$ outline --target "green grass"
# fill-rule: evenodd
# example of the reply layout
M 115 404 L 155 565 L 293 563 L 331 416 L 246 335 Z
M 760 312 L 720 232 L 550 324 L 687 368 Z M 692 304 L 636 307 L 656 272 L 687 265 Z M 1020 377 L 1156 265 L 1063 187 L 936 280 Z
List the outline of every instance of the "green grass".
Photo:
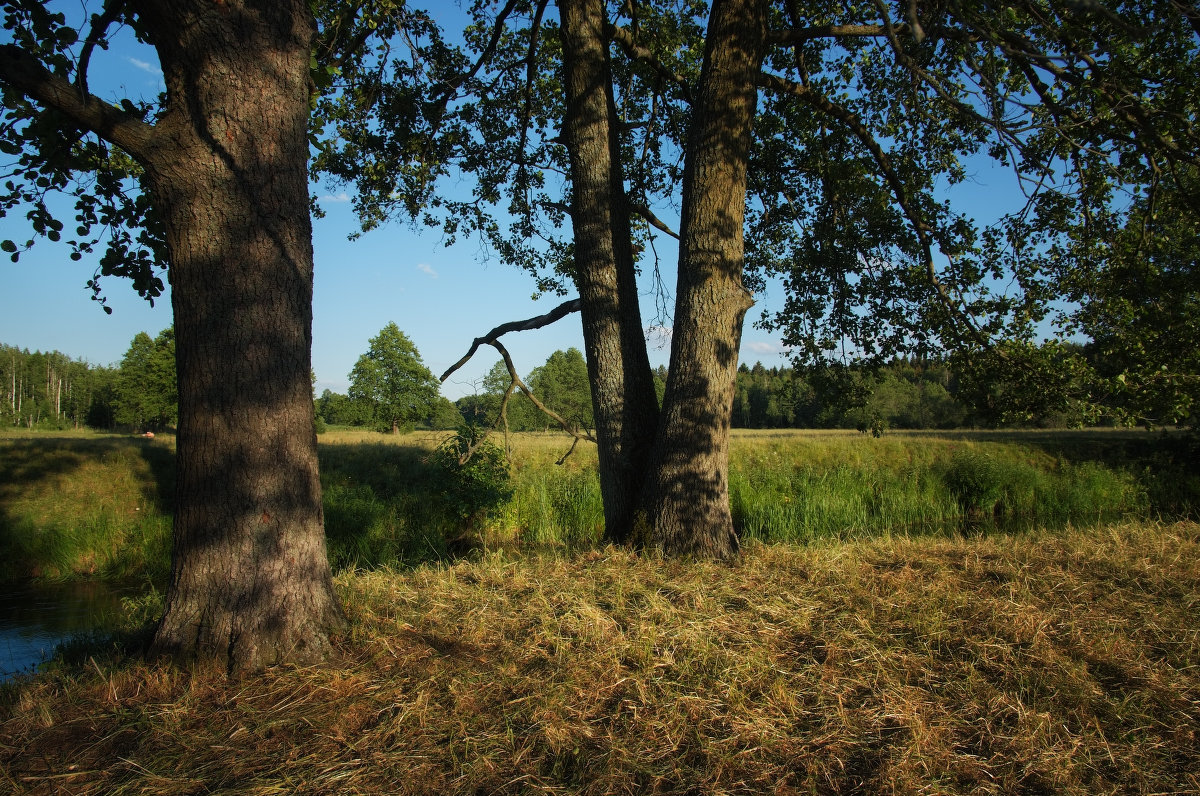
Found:
M 851 432 L 741 432 L 733 437 L 730 480 L 734 524 L 745 541 L 810 543 L 830 539 L 990 532 L 1005 528 L 1089 523 L 1121 516 L 1187 516 L 1199 503 L 1200 481 L 1189 437 L 1128 433 L 891 434 L 879 439 Z M 433 453 L 448 435 L 426 431 L 396 436 L 341 429 L 321 435 L 319 444 L 329 556 L 336 571 L 445 561 L 486 550 L 575 552 L 594 548 L 602 537 L 603 522 L 594 448 L 581 446 L 562 466 L 555 463 L 570 445 L 557 434 L 513 434 L 508 483 L 497 493 L 487 475 L 449 476 Z M 174 441 L 77 434 L 0 435 L 0 581 L 39 577 L 147 578 L 161 584 L 168 569 Z M 512 495 L 496 505 L 488 501 L 506 490 Z
M 493 554 L 403 571 L 345 572 L 336 581 L 351 622 L 328 666 L 280 669 L 233 683 L 219 673 L 127 658 L 94 645 L 35 679 L 0 688 L 0 791 L 37 794 L 303 793 L 308 794 L 762 794 L 1133 794 L 1200 793 L 1200 525 L 1125 523 L 1010 536 L 822 541 L 807 546 L 750 544 L 735 564 L 666 561 L 606 547 L 569 556 Z
M 148 578 L 162 581 L 168 572 L 174 469 L 173 447 L 170 439 L 149 440 L 122 436 L 73 433 L 0 435 L 0 582 L 38 577 L 50 579 L 101 577 L 115 580 Z

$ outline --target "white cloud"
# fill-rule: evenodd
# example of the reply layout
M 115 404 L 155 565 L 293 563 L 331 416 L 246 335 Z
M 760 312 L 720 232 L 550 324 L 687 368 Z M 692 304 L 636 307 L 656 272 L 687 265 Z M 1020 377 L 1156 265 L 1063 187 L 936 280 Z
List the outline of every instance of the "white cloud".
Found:
M 327 194 L 319 198 L 318 201 L 322 202 L 341 203 L 350 201 L 349 195 L 344 191 L 336 195 Z
M 146 61 L 144 61 L 131 57 L 127 57 L 127 60 L 130 64 L 139 69 L 154 74 L 158 74 L 159 70 L 158 67 Z
M 433 267 L 426 263 L 418 263 L 416 267 L 419 270 L 436 279 L 438 277 L 438 273 L 433 268 Z
M 746 348 L 758 354 L 764 354 L 775 353 L 780 350 L 775 344 L 763 341 L 746 342 Z

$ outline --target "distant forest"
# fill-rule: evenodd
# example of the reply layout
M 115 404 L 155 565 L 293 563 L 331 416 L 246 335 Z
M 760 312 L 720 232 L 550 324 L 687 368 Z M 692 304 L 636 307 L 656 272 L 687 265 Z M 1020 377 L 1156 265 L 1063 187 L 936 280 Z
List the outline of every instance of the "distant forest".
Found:
M 901 359 L 874 370 L 847 368 L 836 371 L 807 371 L 788 367 L 740 366 L 732 420 L 735 428 L 838 428 L 877 432 L 889 429 L 936 429 L 998 426 L 998 418 L 976 409 L 959 395 L 958 381 L 946 362 Z M 0 343 L 0 426 L 57 429 L 89 427 L 100 429 L 160 430 L 173 426 L 176 415 L 173 333 L 167 328 L 155 338 L 139 333 L 118 367 L 95 365 L 59 352 L 29 351 Z M 557 352 L 523 378 L 540 400 L 581 429 L 593 424 L 586 365 L 578 349 Z M 494 423 L 510 376 L 499 361 L 474 393 L 453 402 L 439 396 L 419 427 L 450 430 L 464 423 Z M 314 401 L 319 425 L 368 426 L 373 424 L 371 411 L 346 395 L 326 390 Z M 510 430 L 549 430 L 557 426 L 517 390 L 506 408 Z M 1033 417 L 1022 425 L 1052 427 L 1079 425 L 1081 420 L 1061 413 Z M 666 369 L 661 367 L 654 373 L 660 399 L 665 385 Z

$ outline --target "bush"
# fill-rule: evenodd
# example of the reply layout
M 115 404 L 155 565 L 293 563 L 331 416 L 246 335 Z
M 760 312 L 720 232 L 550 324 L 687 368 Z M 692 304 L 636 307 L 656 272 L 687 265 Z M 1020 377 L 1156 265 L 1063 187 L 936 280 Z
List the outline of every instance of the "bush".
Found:
M 487 439 L 487 431 L 473 425 L 465 425 L 453 436 L 444 441 L 430 456 L 430 462 L 436 472 L 441 490 L 439 496 L 451 512 L 478 525 L 491 516 L 513 496 L 507 459 L 502 449 Z

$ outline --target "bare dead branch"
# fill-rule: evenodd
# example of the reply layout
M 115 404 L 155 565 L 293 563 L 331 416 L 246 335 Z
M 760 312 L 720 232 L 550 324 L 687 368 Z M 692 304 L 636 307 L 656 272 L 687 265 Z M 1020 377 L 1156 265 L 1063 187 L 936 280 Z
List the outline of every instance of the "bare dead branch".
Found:
M 442 374 L 440 381 L 444 382 L 470 359 L 481 345 L 488 344 L 495 345 L 499 337 L 509 332 L 526 331 L 541 328 L 557 321 L 569 314 L 579 311 L 581 307 L 581 300 L 577 298 L 563 303 L 546 314 L 520 321 L 509 322 L 496 327 L 483 336 L 475 338 L 467 353 L 457 362 Z
M 596 443 L 596 439 L 590 432 L 582 432 L 553 410 L 547 407 L 535 396 L 531 390 L 520 378 L 508 351 L 497 339 L 488 342 L 501 354 L 511 380 L 502 400 L 500 408 L 500 418 L 504 427 L 506 451 L 510 450 L 508 441 L 509 431 L 507 416 L 507 406 L 515 388 L 519 388 L 538 410 L 555 421 L 569 434 L 574 438 L 571 449 L 558 460 L 558 464 L 562 465 L 581 439 Z
M 519 389 L 526 395 L 538 410 L 552 419 L 574 438 L 571 448 L 559 459 L 558 464 L 564 463 L 579 441 L 584 440 L 595 443 L 597 439 L 590 433 L 581 431 L 556 412 L 544 405 L 521 379 L 508 351 L 499 341 L 499 337 L 509 332 L 531 330 L 544 327 L 572 313 L 581 310 L 581 300 L 577 298 L 563 303 L 546 314 L 521 321 L 510 322 L 496 327 L 485 335 L 474 339 L 468 352 L 442 375 L 440 380 L 444 382 L 470 359 L 482 344 L 491 345 L 500 353 L 510 376 L 510 383 L 502 399 L 498 420 L 503 426 L 506 453 L 510 453 L 507 407 L 514 390 Z

